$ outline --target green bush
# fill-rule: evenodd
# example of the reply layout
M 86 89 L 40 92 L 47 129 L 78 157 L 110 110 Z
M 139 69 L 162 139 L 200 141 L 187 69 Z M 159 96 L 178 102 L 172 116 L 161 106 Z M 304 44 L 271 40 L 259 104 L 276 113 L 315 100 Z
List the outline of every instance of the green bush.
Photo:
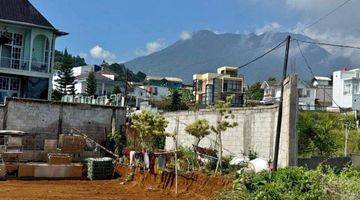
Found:
M 269 172 L 251 173 L 236 175 L 233 184 L 233 191 L 225 193 L 225 191 L 219 195 L 218 199 L 229 199 L 227 195 L 235 195 L 235 197 L 239 196 L 241 200 L 245 196 L 249 196 L 249 199 L 360 199 L 360 169 L 350 167 L 346 168 L 338 174 L 328 167 L 322 167 L 322 166 L 315 170 L 309 170 L 299 167 L 295 167 L 280 169 L 276 172 Z
M 297 125 L 298 141 L 298 145 L 299 155 L 303 157 L 316 156 L 320 155 L 323 156 L 336 156 L 343 155 L 345 139 L 344 132 L 345 134 L 345 124 L 350 124 L 350 130 L 348 143 L 348 147 L 349 153 L 358 153 L 360 149 L 360 135 L 359 131 L 355 127 L 355 116 L 353 115 L 341 113 L 317 112 L 311 111 L 304 111 L 299 113 L 298 126 Z

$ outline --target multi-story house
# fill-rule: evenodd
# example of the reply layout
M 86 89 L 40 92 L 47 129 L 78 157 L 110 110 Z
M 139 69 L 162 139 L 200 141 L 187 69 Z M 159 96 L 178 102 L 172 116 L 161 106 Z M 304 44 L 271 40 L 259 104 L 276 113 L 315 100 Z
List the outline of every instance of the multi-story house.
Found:
M 160 99 L 166 97 L 170 95 L 170 90 L 173 89 L 181 89 L 183 85 L 182 83 L 182 79 L 174 77 L 161 77 L 147 76 L 145 79 L 143 88 L 146 89 L 147 92 L 150 98 L 156 99 Z
M 298 83 L 297 87 L 298 91 L 298 104 L 300 109 L 307 110 L 314 110 L 315 108 L 315 104 L 316 92 L 315 88 L 311 85 L 302 80 L 298 79 Z M 267 104 L 273 104 L 279 101 L 281 96 L 281 81 L 271 80 L 273 81 L 264 81 L 261 86 L 261 87 L 264 91 L 263 99 L 260 103 Z
M 237 73 L 239 68 L 235 67 L 224 66 L 217 69 L 217 73 L 194 74 L 193 77 L 194 90 L 194 94 L 196 102 L 202 105 L 210 105 L 220 100 L 224 101 L 227 97 L 231 95 L 235 98 L 232 99 L 232 106 L 241 106 L 243 102 L 244 82 L 244 76 Z
M 325 110 L 327 107 L 332 106 L 332 96 L 333 90 L 332 83 L 332 79 L 328 77 L 319 76 L 315 76 L 312 81 L 312 85 L 315 89 L 316 94 L 315 95 L 316 97 L 315 102 L 315 106 L 319 109 Z
M 56 38 L 68 34 L 58 30 L 27 0 L 0 0 L 0 37 L 3 42 L 0 45 L 0 102 L 4 101 L 5 97 L 18 97 L 42 99 L 50 99 L 52 87 L 52 69 L 54 61 L 54 51 Z
M 360 68 L 355 69 L 351 70 L 347 70 L 346 68 L 342 69 L 343 70 L 333 72 L 333 98 L 334 102 L 333 102 L 332 106 L 335 107 L 347 108 L 355 110 L 360 110 Z

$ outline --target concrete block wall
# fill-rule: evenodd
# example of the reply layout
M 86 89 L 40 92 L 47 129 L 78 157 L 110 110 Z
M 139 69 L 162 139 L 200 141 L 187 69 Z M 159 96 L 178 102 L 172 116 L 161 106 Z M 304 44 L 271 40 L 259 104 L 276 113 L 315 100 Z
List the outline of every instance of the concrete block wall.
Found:
M 120 130 L 125 123 L 125 108 L 107 106 L 80 104 L 26 99 L 11 98 L 6 100 L 5 106 L 0 107 L 0 121 L 3 129 L 12 130 L 20 130 L 26 132 L 28 136 L 25 139 L 25 148 L 30 149 L 42 149 L 43 147 L 44 139 L 57 139 L 59 134 L 64 133 L 70 133 L 72 128 L 76 128 L 90 137 L 100 143 L 104 143 L 106 139 L 106 135 L 110 133 L 113 127 Z
M 233 120 L 237 122 L 238 126 L 227 130 L 222 136 L 224 155 L 237 155 L 246 154 L 251 150 L 257 152 L 259 157 L 269 160 L 273 160 L 274 149 L 278 112 L 278 104 L 272 106 L 268 106 L 245 108 L 235 108 L 231 110 L 235 117 Z M 297 144 L 296 131 L 297 109 L 297 89 L 296 76 L 291 76 L 285 81 L 284 95 L 283 114 L 280 144 L 279 166 L 282 167 L 296 165 L 297 157 Z M 168 133 L 174 133 L 177 125 L 177 116 L 179 119 L 179 124 L 178 145 L 190 147 L 196 139 L 189 135 L 185 131 L 185 127 L 193 122 L 197 119 L 207 119 L 211 125 L 216 124 L 217 114 L 209 110 L 201 110 L 196 112 L 191 111 L 171 112 L 164 113 L 165 118 L 170 122 L 166 130 Z M 205 138 L 200 142 L 200 146 L 216 148 L 216 139 L 215 134 L 211 134 L 209 137 Z M 172 138 L 166 138 L 166 149 L 174 149 L 174 143 Z

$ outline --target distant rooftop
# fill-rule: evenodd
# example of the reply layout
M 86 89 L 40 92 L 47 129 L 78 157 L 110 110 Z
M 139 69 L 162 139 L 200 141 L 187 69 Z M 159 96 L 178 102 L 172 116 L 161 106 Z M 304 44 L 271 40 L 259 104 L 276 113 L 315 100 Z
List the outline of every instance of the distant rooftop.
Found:
M 178 82 L 182 83 L 183 81 L 182 79 L 175 77 L 160 77 L 152 76 L 148 76 L 147 75 L 146 80 L 157 80 L 161 81 L 159 80 L 164 80 L 164 79 L 168 81 L 174 82 Z
M 331 81 L 331 78 L 322 76 L 315 76 L 314 78 L 315 80 L 326 81 Z

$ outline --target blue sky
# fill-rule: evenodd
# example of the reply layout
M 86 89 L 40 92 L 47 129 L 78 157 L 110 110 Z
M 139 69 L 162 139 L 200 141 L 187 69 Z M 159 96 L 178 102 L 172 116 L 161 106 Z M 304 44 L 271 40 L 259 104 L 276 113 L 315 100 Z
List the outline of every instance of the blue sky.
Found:
M 113 62 L 121 62 L 157 51 L 171 44 L 182 37 L 186 37 L 190 32 L 202 29 L 209 29 L 220 33 L 225 32 L 239 33 L 260 32 L 268 30 L 294 30 L 298 26 L 310 21 L 309 16 L 317 17 L 342 1 L 340 0 L 303 0 L 301 4 L 294 0 L 30 0 L 34 5 L 56 28 L 71 33 L 67 36 L 58 39 L 56 48 L 61 50 L 67 47 L 72 54 L 80 54 L 85 57 L 88 63 L 99 63 L 104 58 Z M 310 35 L 316 33 L 316 29 L 308 33 Z M 309 8 L 305 5 L 310 4 L 315 6 Z M 320 9 L 313 9 L 317 4 Z M 323 6 L 325 1 L 328 8 Z

